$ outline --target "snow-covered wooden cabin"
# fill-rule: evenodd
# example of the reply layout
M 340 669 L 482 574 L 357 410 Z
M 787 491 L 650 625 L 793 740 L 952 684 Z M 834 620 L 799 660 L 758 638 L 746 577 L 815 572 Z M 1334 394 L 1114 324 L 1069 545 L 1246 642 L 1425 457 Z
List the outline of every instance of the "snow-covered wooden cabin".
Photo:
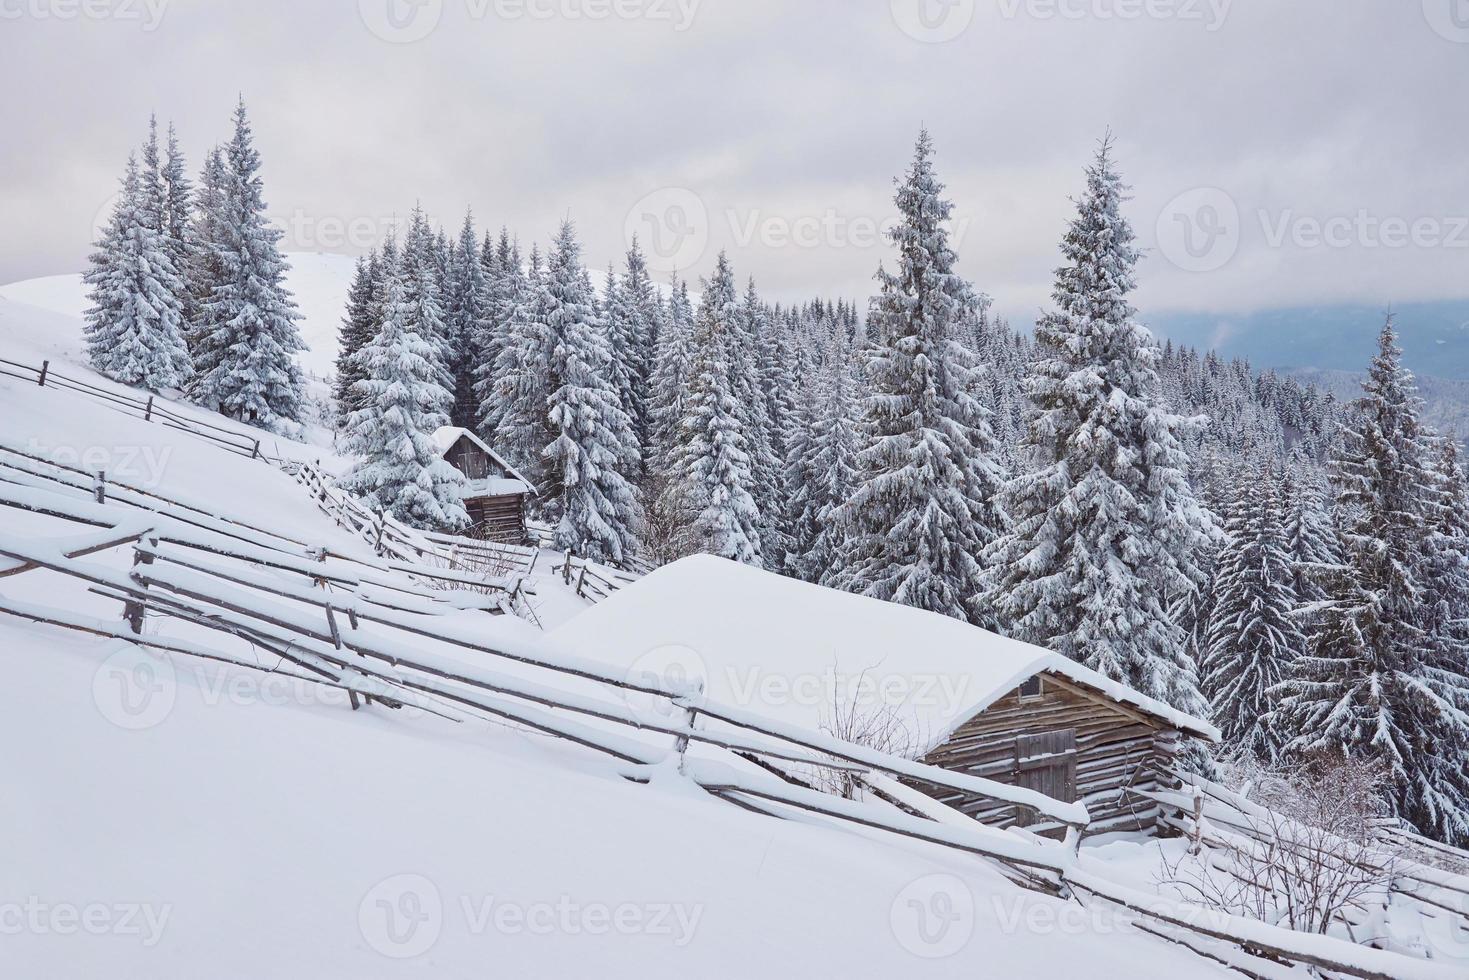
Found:
M 520 543 L 526 539 L 526 507 L 528 499 L 537 492 L 533 485 L 473 431 L 459 427 L 443 427 L 434 432 L 433 439 L 439 455 L 463 474 L 466 480 L 461 496 L 471 521 L 470 536 L 503 542 Z
M 694 556 L 657 570 L 554 630 L 552 637 L 583 656 L 632 669 L 702 676 L 711 698 L 811 729 L 824 728 L 844 737 L 842 716 L 897 724 L 897 743 L 886 747 L 945 768 L 1037 790 L 1060 800 L 1085 803 L 1091 818 L 1088 833 L 1153 829 L 1159 811 L 1142 792 L 1171 782 L 1164 774 L 1183 736 L 1217 740 L 1215 728 L 1041 648 L 1002 637 L 947 617 L 832 590 L 707 556 Z M 982 821 L 1001 826 L 1031 823 L 1031 814 L 986 798 L 968 798 L 927 786 L 916 787 Z

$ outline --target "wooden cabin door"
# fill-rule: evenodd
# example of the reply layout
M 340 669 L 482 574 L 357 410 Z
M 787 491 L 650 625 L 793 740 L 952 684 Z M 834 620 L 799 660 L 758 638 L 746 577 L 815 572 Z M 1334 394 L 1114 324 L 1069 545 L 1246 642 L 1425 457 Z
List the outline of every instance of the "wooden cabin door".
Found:
M 1018 786 L 1034 790 L 1063 802 L 1076 802 L 1076 766 L 1077 752 L 1076 733 L 1073 728 L 1032 735 L 1019 735 L 1016 741 L 1016 769 Z

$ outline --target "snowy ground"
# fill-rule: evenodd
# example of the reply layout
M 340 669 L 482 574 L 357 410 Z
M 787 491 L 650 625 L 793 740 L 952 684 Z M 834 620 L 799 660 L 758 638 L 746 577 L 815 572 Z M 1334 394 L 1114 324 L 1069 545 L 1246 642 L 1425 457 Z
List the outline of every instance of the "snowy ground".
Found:
M 1226 972 L 1103 913 L 1018 890 L 980 860 L 886 835 L 754 815 L 713 799 L 670 770 L 646 786 L 627 782 L 604 758 L 545 737 L 478 720 L 457 725 L 421 712 L 351 711 L 340 692 L 247 671 L 150 657 L 131 647 L 0 616 L 0 731 L 8 747 L 0 796 L 0 838 L 12 844 L 0 866 L 0 977 L 566 977 L 1207 977 Z M 115 476 L 348 555 L 367 549 L 324 517 L 285 473 L 77 396 L 0 376 L 0 444 Z M 34 364 L 45 357 L 72 376 L 102 384 L 80 361 L 78 281 L 66 277 L 0 288 L 0 357 Z M 0 580 L 0 596 L 114 618 L 119 605 L 52 573 L 35 571 Z M 1156 845 L 1123 841 L 1087 850 L 1083 863 L 1147 889 Z M 547 575 L 537 580 L 539 611 L 548 628 L 575 617 L 587 604 Z M 56 521 L 0 508 L 0 534 L 32 539 L 79 532 Z M 527 624 L 462 612 L 456 620 L 488 638 L 511 638 Z M 338 308 L 310 300 L 306 336 L 331 336 Z M 322 447 L 278 441 L 278 455 L 346 466 Z M 126 549 L 93 560 L 117 570 L 127 566 Z M 336 275 L 322 262 L 319 285 Z

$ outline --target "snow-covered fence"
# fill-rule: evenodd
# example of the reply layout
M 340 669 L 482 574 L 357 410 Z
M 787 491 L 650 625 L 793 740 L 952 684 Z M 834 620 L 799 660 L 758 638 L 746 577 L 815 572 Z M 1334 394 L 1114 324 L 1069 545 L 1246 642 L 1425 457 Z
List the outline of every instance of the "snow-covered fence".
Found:
M 606 565 L 588 560 L 568 552 L 562 554 L 559 565 L 554 563 L 550 566 L 550 572 L 562 575 L 565 583 L 574 587 L 577 595 L 594 603 L 599 603 L 621 589 L 637 581 L 642 575 L 615 569 Z
M 1394 908 L 1411 907 L 1414 914 L 1437 924 L 1448 934 L 1456 930 L 1469 939 L 1469 877 L 1419 859 L 1424 851 L 1449 860 L 1464 853 L 1398 829 L 1393 833 L 1376 835 L 1377 844 L 1341 839 L 1326 830 L 1309 827 L 1217 783 L 1194 774 L 1170 772 L 1187 790 L 1135 790 L 1162 806 L 1162 822 L 1190 838 L 1253 866 L 1266 862 L 1272 867 L 1271 886 L 1280 886 L 1280 876 L 1298 874 L 1306 880 L 1297 885 L 1285 880 L 1284 887 L 1310 890 L 1316 878 L 1328 877 L 1338 892 L 1345 889 L 1339 882 L 1344 874 L 1387 883 L 1376 908 L 1350 901 L 1332 915 L 1343 932 L 1381 942 L 1378 930 Z M 1402 846 L 1413 839 L 1419 842 L 1417 849 Z
M 678 773 L 722 800 L 772 816 L 837 821 L 986 858 L 1029 887 L 1129 911 L 1144 929 L 1253 976 L 1278 976 L 1279 964 L 1303 965 L 1363 980 L 1438 980 L 1454 976 L 1452 969 L 1324 936 L 1311 936 L 1139 892 L 1083 869 L 1074 848 L 1087 821 L 1086 809 L 1027 790 L 893 756 L 713 701 L 696 689 L 655 675 L 623 672 L 567 653 L 533 633 L 497 628 L 494 620 L 470 620 L 414 580 L 414 567 L 386 559 L 352 563 L 310 548 L 253 544 L 234 530 L 243 524 L 190 512 L 186 505 L 139 507 L 124 492 L 99 504 L 64 479 L 49 483 L 13 467 L 0 470 L 0 504 L 88 528 L 84 536 L 59 539 L 0 534 L 0 576 L 53 573 L 123 605 L 125 617 L 111 621 L 0 596 L 0 613 L 184 656 L 274 673 L 350 692 L 354 706 L 413 707 L 448 720 L 487 716 L 570 742 L 612 759 L 625 778 L 646 783 Z M 1034 809 L 1069 827 L 1064 844 L 956 818 L 911 792 L 914 785 L 987 795 Z M 800 786 L 777 774 L 789 766 L 840 769 L 883 791 L 876 799 L 851 800 Z M 190 625 L 189 639 L 140 628 L 143 616 Z M 127 569 L 93 559 L 98 553 L 132 546 Z M 669 710 L 642 710 L 633 693 Z
M 138 398 L 112 391 L 59 373 L 45 360 L 39 368 L 0 358 L 0 374 L 73 394 L 79 394 L 100 402 L 121 413 L 185 433 L 236 454 L 253 459 L 265 459 L 259 438 L 252 438 L 231 429 L 181 415 L 153 396 Z

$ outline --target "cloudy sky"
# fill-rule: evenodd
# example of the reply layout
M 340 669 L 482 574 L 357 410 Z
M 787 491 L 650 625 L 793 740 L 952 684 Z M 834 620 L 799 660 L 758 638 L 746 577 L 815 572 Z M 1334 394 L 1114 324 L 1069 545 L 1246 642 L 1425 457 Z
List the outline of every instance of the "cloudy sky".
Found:
M 866 294 L 885 249 L 879 228 L 892 217 L 891 187 L 922 124 L 931 129 L 953 201 L 963 271 L 1014 316 L 1028 319 L 1046 301 L 1064 222 L 1097 139 L 1110 128 L 1135 195 L 1129 212 L 1148 253 L 1139 303 L 1147 309 L 1240 312 L 1283 305 L 1469 298 L 1469 0 L 388 0 L 0 0 L 0 282 L 78 270 L 128 151 L 142 138 L 150 111 L 176 123 L 193 169 L 208 146 L 225 138 L 236 93 L 245 93 L 264 158 L 269 203 L 292 248 L 358 254 L 417 202 L 453 229 L 470 206 L 478 220 L 544 242 L 564 215 L 576 219 L 592 266 L 605 266 L 637 231 L 660 268 L 705 274 L 720 247 L 774 299 Z

